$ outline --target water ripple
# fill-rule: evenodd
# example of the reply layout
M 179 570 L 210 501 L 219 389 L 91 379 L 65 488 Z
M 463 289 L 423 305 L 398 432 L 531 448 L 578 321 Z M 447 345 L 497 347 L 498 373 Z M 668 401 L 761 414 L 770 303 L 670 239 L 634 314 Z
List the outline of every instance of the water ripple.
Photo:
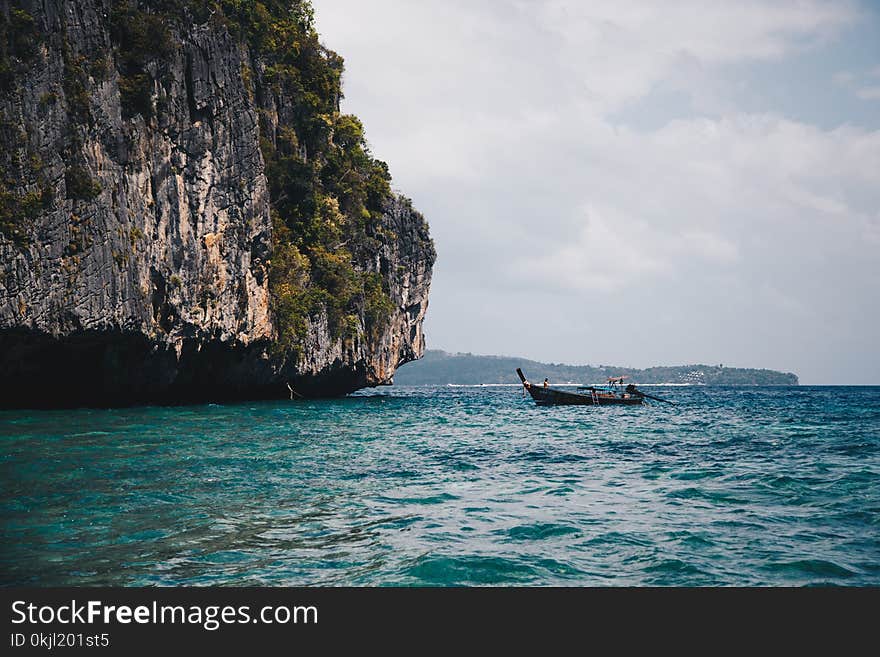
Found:
M 4 548 L 0 558 L 3 585 L 793 585 L 879 585 L 880 574 L 880 388 L 756 388 L 677 388 L 659 392 L 680 405 L 637 408 L 537 408 L 514 388 L 482 388 L 389 388 L 337 400 L 101 410 L 0 412 L 0 530 Z

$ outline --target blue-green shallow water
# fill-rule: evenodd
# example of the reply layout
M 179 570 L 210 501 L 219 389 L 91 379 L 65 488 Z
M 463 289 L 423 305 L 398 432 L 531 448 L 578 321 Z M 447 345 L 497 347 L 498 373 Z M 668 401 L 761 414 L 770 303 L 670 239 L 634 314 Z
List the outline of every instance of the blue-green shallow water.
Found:
M 0 412 L 2 447 L 2 584 L 36 585 L 880 585 L 880 388 L 655 388 L 681 404 L 631 408 L 537 407 L 514 387 L 481 388 L 391 388 L 339 400 L 97 410 Z

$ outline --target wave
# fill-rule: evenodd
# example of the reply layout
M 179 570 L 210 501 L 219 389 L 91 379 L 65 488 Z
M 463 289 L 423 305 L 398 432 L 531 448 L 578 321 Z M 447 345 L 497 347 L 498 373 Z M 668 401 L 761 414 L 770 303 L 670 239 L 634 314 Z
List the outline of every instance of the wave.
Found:
M 521 387 L 522 383 L 488 383 L 466 384 L 446 383 L 445 386 L 452 388 L 474 388 L 497 387 Z M 673 383 L 638 383 L 637 386 L 642 387 L 706 387 L 705 383 Z M 554 382 L 550 384 L 554 387 L 567 387 L 590 386 L 598 387 L 607 385 L 607 382 L 597 383 L 565 382 L 562 383 Z M 433 387 L 440 384 L 422 384 L 414 387 Z

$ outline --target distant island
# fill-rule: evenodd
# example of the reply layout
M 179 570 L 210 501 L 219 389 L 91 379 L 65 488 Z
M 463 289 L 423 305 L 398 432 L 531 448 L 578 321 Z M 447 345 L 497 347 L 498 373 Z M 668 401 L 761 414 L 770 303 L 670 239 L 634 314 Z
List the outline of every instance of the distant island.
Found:
M 515 369 L 521 367 L 527 375 L 538 380 L 548 377 L 554 384 L 571 383 L 601 383 L 611 376 L 626 376 L 637 383 L 656 384 L 755 385 L 798 385 L 798 378 L 795 374 L 763 369 L 740 368 L 701 364 L 672 366 L 663 366 L 640 369 L 603 365 L 570 365 L 554 363 L 544 363 L 516 357 L 476 355 L 468 353 L 450 353 L 440 350 L 427 350 L 421 360 L 403 366 L 395 373 L 394 383 L 398 385 L 426 385 L 504 383 L 519 383 Z

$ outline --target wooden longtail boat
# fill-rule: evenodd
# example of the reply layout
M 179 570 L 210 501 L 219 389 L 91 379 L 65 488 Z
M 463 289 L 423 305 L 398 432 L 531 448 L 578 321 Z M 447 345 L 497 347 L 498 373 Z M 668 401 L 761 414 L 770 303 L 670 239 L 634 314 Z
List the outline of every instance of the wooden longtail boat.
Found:
M 519 367 L 516 371 L 524 387 L 538 405 L 639 405 L 644 403 L 645 398 L 672 403 L 639 391 L 633 384 L 623 387 L 623 377 L 610 378 L 608 387 L 581 386 L 577 387 L 581 392 L 574 392 L 552 387 L 546 384 L 535 384 L 528 381 Z

